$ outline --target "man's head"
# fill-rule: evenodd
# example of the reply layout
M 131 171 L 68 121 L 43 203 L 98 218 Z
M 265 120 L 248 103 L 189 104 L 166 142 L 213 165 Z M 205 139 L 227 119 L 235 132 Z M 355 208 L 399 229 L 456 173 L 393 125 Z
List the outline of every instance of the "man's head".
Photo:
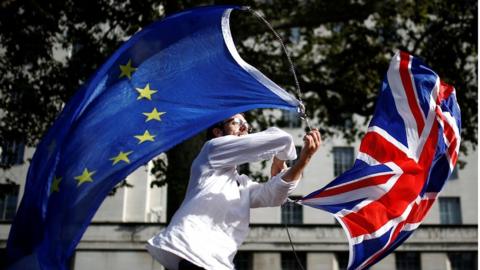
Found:
M 210 140 L 210 139 L 228 135 L 242 136 L 248 134 L 250 131 L 250 127 L 248 123 L 245 119 L 244 114 L 240 113 L 242 114 L 237 114 L 230 117 L 225 120 L 218 123 L 210 127 L 207 131 L 207 139 Z

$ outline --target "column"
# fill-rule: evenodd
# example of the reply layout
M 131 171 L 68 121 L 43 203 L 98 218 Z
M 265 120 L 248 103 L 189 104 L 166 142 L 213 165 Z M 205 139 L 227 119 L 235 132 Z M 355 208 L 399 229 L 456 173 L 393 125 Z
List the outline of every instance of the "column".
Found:
M 329 270 L 333 270 L 334 263 L 335 257 L 333 253 L 326 253 L 308 252 L 307 255 L 307 264 L 306 269 L 316 269 Z
M 384 258 L 379 262 L 370 268 L 373 270 L 389 270 L 396 269 L 395 253 L 392 253 L 391 254 Z M 421 269 L 423 270 L 423 268 Z
M 421 269 L 424 270 L 449 270 L 450 268 L 448 264 L 448 258 L 446 253 L 421 253 Z
M 253 270 L 274 270 L 281 269 L 281 257 L 280 253 L 276 252 L 257 252 L 253 254 Z

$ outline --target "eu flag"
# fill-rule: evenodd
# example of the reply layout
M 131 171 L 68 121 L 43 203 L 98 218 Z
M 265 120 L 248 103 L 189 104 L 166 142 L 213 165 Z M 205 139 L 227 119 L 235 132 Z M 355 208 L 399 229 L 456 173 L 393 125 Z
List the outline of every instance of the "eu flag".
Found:
M 140 31 L 123 44 L 77 93 L 66 106 L 38 146 L 30 165 L 23 198 L 9 235 L 7 249 L 11 267 L 34 269 L 66 269 L 66 262 L 73 252 L 99 206 L 112 188 L 133 171 L 156 156 L 211 125 L 233 114 L 257 108 L 279 108 L 295 111 L 299 104 L 297 100 L 253 67 L 242 60 L 235 49 L 229 26 L 229 17 L 232 10 L 242 8 L 233 6 L 211 6 L 181 12 L 154 23 Z

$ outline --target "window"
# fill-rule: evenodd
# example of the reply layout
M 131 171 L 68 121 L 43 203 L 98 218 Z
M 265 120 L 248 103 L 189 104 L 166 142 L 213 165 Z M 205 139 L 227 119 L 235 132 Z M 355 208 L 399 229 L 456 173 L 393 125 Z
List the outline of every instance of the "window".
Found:
M 278 126 L 288 128 L 300 128 L 301 126 L 301 120 L 298 113 L 294 111 L 283 111 L 282 109 L 282 114 L 281 118 L 277 123 Z
M 450 262 L 451 268 L 451 270 L 462 270 L 477 269 L 477 260 L 476 253 L 472 252 L 452 252 L 447 254 Z
M 19 185 L 13 184 L 0 184 L 0 220 L 12 220 L 15 215 L 16 211 L 18 197 Z
M 1 147 L 1 151 L 0 164 L 2 166 L 10 166 L 19 164 L 23 164 L 24 154 L 24 150 L 25 146 L 23 142 L 12 141 L 8 141 L 3 143 Z
M 285 252 L 281 253 L 281 269 L 284 270 L 296 270 L 301 268 L 298 265 L 298 263 L 294 253 L 292 252 Z M 296 252 L 297 255 L 300 262 L 303 267 L 306 267 L 306 253 L 304 252 Z
M 303 208 L 302 206 L 295 203 L 288 202 L 284 204 L 283 204 L 281 208 L 281 220 L 282 224 L 302 224 L 303 222 Z M 299 199 L 300 197 L 295 198 L 294 196 L 293 199 Z
M 233 262 L 236 270 L 248 270 L 253 269 L 253 265 L 252 254 L 251 252 L 239 251 L 234 258 Z
M 443 224 L 460 224 L 462 223 L 460 202 L 460 198 L 456 197 L 440 197 L 439 199 L 440 217 L 440 223 Z
M 395 253 L 396 263 L 396 269 L 399 270 L 419 270 L 421 269 L 420 260 L 420 254 L 415 252 L 397 252 L 399 253 Z
M 347 270 L 349 257 L 347 256 L 349 256 L 348 252 L 338 252 L 334 254 L 338 265 L 338 270 Z
M 334 177 L 338 176 L 342 173 L 349 169 L 353 166 L 354 158 L 354 151 L 353 147 L 334 147 L 333 149 L 334 165 Z

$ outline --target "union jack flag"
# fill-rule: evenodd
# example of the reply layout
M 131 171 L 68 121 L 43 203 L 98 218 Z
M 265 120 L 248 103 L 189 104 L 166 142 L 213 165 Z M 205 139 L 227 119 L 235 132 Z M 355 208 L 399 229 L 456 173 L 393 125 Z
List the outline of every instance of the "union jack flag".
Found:
M 385 257 L 406 240 L 422 222 L 455 166 L 459 152 L 461 123 L 460 112 L 454 88 L 442 82 L 436 73 L 418 59 L 404 52 L 399 52 L 392 59 L 386 77 L 383 82 L 375 111 L 367 132 L 361 143 L 358 155 L 352 168 L 345 172 L 323 188 L 304 197 L 299 203 L 324 210 L 333 214 L 345 230 L 348 238 L 350 251 L 348 269 L 366 269 Z

